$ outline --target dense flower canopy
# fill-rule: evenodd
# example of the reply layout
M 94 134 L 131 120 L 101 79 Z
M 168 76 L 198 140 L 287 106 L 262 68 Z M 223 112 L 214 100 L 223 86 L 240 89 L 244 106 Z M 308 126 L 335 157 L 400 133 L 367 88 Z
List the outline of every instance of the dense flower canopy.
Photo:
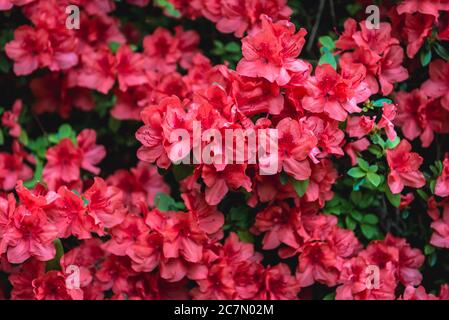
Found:
M 387 299 L 424 300 L 449 299 L 449 279 L 446 275 L 449 256 L 449 1 L 419 0 L 381 1 L 378 26 L 372 27 L 364 10 L 367 0 L 329 8 L 329 19 L 322 19 L 323 11 L 297 0 L 194 0 L 125 0 L 0 0 L 0 251 L 0 299 L 71 299 L 75 300 L 130 299 Z M 232 136 L 230 146 L 220 141 L 231 128 L 235 132 L 277 132 L 274 136 Z M 66 9 L 70 4 L 79 7 L 80 15 L 70 16 Z M 227 159 L 229 151 L 235 162 L 205 161 L 204 155 L 215 160 Z M 68 27 L 67 19 L 79 19 L 79 28 Z M 264 155 L 253 162 L 252 141 L 257 145 L 254 154 Z M 267 171 L 274 156 L 278 160 L 269 175 Z

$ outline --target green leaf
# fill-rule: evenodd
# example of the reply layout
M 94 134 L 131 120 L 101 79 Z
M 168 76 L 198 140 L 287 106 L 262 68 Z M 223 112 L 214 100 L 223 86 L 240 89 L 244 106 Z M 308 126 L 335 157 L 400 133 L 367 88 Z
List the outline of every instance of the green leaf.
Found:
M 27 132 L 25 130 L 21 130 L 20 136 L 19 137 L 19 141 L 20 141 L 22 145 L 27 146 L 28 144 L 29 139 L 28 138 Z
M 2 30 L 0 34 L 0 51 L 3 51 L 6 44 L 14 39 L 14 30 L 12 29 L 4 29 L 6 30 Z
M 2 131 L 0 127 L 0 145 L 1 147 L 4 143 L 4 138 L 3 129 Z
M 428 66 L 432 58 L 432 51 L 427 49 L 428 50 L 425 50 L 421 51 L 420 56 L 421 65 L 424 67 Z
M 332 292 L 327 294 L 323 297 L 323 300 L 327 301 L 331 300 L 335 300 L 336 292 Z
M 226 217 L 227 223 L 230 227 L 234 229 L 245 230 L 249 228 L 251 226 L 252 222 L 251 209 L 247 206 L 241 206 L 237 207 L 232 207 L 229 212 L 228 216 Z
M 353 190 L 358 191 L 362 185 L 366 182 L 366 179 L 364 178 L 360 180 L 355 184 L 354 183 Z
M 359 166 L 363 171 L 368 172 L 370 168 L 370 166 L 368 162 L 362 158 L 358 157 L 357 160 Z
M 51 270 L 59 270 L 61 269 L 60 262 L 61 257 L 64 255 L 64 251 L 63 246 L 60 239 L 56 239 L 54 242 L 54 243 L 56 250 L 56 254 L 54 258 L 46 263 L 46 270 L 47 272 Z
M 353 167 L 355 168 L 351 168 L 348 172 L 348 175 L 354 178 L 361 178 L 366 176 L 366 172 L 362 171 L 360 168 L 356 167 Z
M 286 185 L 289 179 L 288 180 L 288 176 L 289 175 L 285 174 L 286 173 L 282 171 L 279 176 L 280 183 L 283 185 Z
M 424 251 L 425 255 L 429 255 L 435 252 L 435 247 L 432 246 L 427 244 L 426 246 L 425 244 Z
M 391 204 L 395 207 L 399 207 L 400 205 L 401 199 L 401 195 L 400 193 L 396 194 L 393 194 L 389 188 L 388 186 L 387 186 L 385 191 L 387 198 Z
M 172 167 L 172 171 L 175 177 L 176 181 L 181 181 L 188 177 L 193 173 L 194 169 L 194 167 L 189 165 L 180 164 L 178 165 L 173 165 Z
M 373 143 L 378 145 L 383 149 L 385 149 L 386 145 L 386 143 L 378 133 L 377 133 L 370 136 Z
M 355 230 L 357 226 L 357 222 L 349 216 L 346 216 L 345 220 L 346 226 L 349 230 Z
M 382 150 L 379 146 L 375 145 L 371 145 L 368 147 L 368 151 L 378 158 L 378 159 L 382 157 L 383 156 L 383 152 Z
M 408 218 L 410 215 L 410 211 L 406 210 L 405 210 L 401 212 L 401 216 L 403 220 L 408 219 Z
M 158 6 L 162 8 L 163 8 L 167 15 L 177 18 L 181 17 L 181 13 L 177 10 L 176 9 L 172 3 L 166 0 L 156 0 L 155 3 Z
M 89 205 L 89 201 L 86 197 L 82 196 L 81 197 L 82 201 L 83 199 L 83 206 L 86 207 Z
M 34 188 L 37 183 L 42 180 L 43 166 L 43 162 L 39 158 L 35 157 L 36 162 L 34 174 L 32 179 L 25 182 L 24 181 L 24 186 L 27 188 Z
M 60 139 L 66 138 L 70 138 L 73 132 L 72 127 L 68 124 L 63 124 L 59 127 L 58 134 Z
M 376 173 L 368 172 L 366 178 L 367 176 L 368 181 L 374 185 L 376 187 L 378 187 L 381 181 L 381 177 L 377 174 Z
M 447 61 L 449 60 L 449 53 L 445 47 L 444 47 L 439 43 L 434 43 L 434 48 L 436 53 L 442 58 Z
M 356 210 L 352 210 L 350 213 L 351 217 L 358 222 L 362 222 L 363 218 L 363 216 L 360 212 Z
M 322 46 L 330 51 L 333 51 L 335 48 L 335 43 L 333 39 L 329 36 L 323 36 L 318 39 L 319 42 Z
M 420 197 L 422 199 L 427 202 L 427 201 L 429 197 L 425 191 L 421 189 L 417 189 L 416 191 L 417 193 Z
M 233 42 L 230 42 L 225 45 L 225 49 L 227 52 L 234 53 L 239 53 L 241 52 L 241 48 L 239 44 L 237 42 L 231 41 Z
M 337 63 L 336 60 L 334 56 L 331 52 L 326 52 L 325 54 L 321 56 L 318 63 L 319 65 L 328 64 L 332 66 L 336 71 L 337 67 Z
M 108 45 L 109 48 L 113 54 L 116 54 L 121 45 L 120 43 L 116 42 L 112 41 L 114 42 L 110 42 Z
M 307 188 L 309 184 L 309 180 L 297 181 L 299 180 L 292 179 L 292 184 L 298 196 L 301 197 L 306 193 Z
M 348 4 L 346 5 L 346 9 L 348 12 L 350 16 L 355 16 L 359 11 L 363 9 L 363 6 L 359 3 L 355 3 L 353 4 Z
M 429 188 L 430 188 L 432 194 L 436 193 L 435 192 L 436 182 L 435 178 L 434 180 L 431 180 L 429 184 Z
M 358 191 L 352 191 L 350 195 L 350 198 L 353 203 L 356 204 L 360 203 L 362 199 L 362 192 Z
M 392 104 L 392 100 L 387 98 L 382 98 L 377 100 L 376 100 L 372 102 L 372 105 L 375 107 L 383 107 L 384 103 L 391 104 Z
M 398 136 L 395 138 L 396 139 L 392 141 L 388 139 L 386 143 L 386 147 L 389 149 L 393 149 L 396 148 L 399 143 L 400 143 L 401 139 Z
M 430 267 L 432 267 L 436 265 L 437 259 L 437 255 L 435 252 L 431 254 L 428 258 L 427 262 Z
M 379 218 L 376 215 L 372 214 L 368 214 L 364 216 L 363 217 L 363 223 L 368 224 L 374 225 L 378 223 L 379 222 Z
M 252 243 L 254 242 L 254 238 L 252 234 L 247 230 L 238 230 L 237 233 L 241 241 L 248 243 Z
M 364 236 L 369 240 L 373 239 L 377 234 L 377 228 L 371 225 L 367 224 L 362 224 L 361 227 L 361 231 Z
M 121 126 L 121 121 L 112 117 L 110 118 L 109 119 L 108 124 L 109 130 L 110 128 L 112 132 L 117 133 Z
M 4 54 L 0 54 L 0 72 L 4 73 L 8 73 L 10 71 L 11 67 L 11 63 L 9 62 Z
M 183 203 L 177 203 L 172 197 L 167 194 L 158 192 L 156 195 L 154 201 L 155 206 L 161 211 L 178 211 L 184 209 L 185 207 Z
M 117 98 L 115 95 L 104 95 L 96 92 L 94 94 L 95 104 L 95 108 L 94 110 L 101 116 L 99 117 L 104 117 L 112 107 L 116 104 Z

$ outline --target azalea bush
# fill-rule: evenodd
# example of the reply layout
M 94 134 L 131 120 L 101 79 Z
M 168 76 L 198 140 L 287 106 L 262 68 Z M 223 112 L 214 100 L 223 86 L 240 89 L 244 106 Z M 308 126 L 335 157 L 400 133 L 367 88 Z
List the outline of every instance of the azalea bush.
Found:
M 0 299 L 338 299 L 449 299 L 449 0 L 363 1 L 235 0 L 0 0 Z M 277 149 L 269 154 L 277 158 L 274 174 L 262 174 L 263 161 L 251 162 L 248 155 L 239 163 L 222 163 L 174 161 L 179 129 L 194 137 L 196 124 L 224 135 L 226 130 L 271 130 L 276 133 Z M 211 151 L 212 157 L 223 156 L 219 148 L 207 149 L 215 139 L 189 140 L 182 142 L 182 159 L 190 158 L 198 146 Z M 245 137 L 242 151 L 249 149 L 250 139 Z

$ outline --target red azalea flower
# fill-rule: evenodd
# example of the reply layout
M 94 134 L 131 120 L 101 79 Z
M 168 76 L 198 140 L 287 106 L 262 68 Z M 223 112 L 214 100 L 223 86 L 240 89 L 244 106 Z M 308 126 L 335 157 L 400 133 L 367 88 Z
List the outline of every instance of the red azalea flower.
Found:
M 396 139 L 397 135 L 393 122 L 397 115 L 397 109 L 396 105 L 393 104 L 383 103 L 383 111 L 377 126 L 379 129 L 384 128 L 388 139 L 393 142 Z
M 352 166 L 353 166 L 357 165 L 358 161 L 357 162 L 358 153 L 367 150 L 370 145 L 369 139 L 363 138 L 349 143 L 344 148 L 346 154 L 350 157 Z
M 445 200 L 443 211 L 443 213 L 441 217 L 438 216 L 432 219 L 435 220 L 432 222 L 431 227 L 434 231 L 430 240 L 430 244 L 436 247 L 445 248 L 449 248 L 449 206 Z
M 416 288 L 412 286 L 407 286 L 402 297 L 403 300 L 439 300 L 436 296 L 432 294 L 428 294 L 423 286 L 420 286 Z
M 74 70 L 69 76 L 70 77 L 72 86 L 77 86 L 96 90 L 106 95 L 114 85 L 117 71 L 116 66 L 116 59 L 108 47 L 100 47 L 96 50 L 86 50 L 81 57 L 81 66 L 78 70 Z
M 448 197 L 449 195 L 449 154 L 446 154 L 444 159 L 443 162 L 443 169 L 441 174 L 437 179 L 435 187 L 435 195 L 442 197 Z
M 126 91 L 128 87 L 136 86 L 145 84 L 148 80 L 146 76 L 143 71 L 144 66 L 145 62 L 143 57 L 140 53 L 135 53 L 131 50 L 129 46 L 124 45 L 119 48 L 116 54 L 117 66 L 116 65 L 119 85 L 120 91 Z
M 84 111 L 91 111 L 95 105 L 90 91 L 86 88 L 74 87 L 69 87 L 69 78 L 57 73 L 50 73 L 38 78 L 31 79 L 30 88 L 35 98 L 35 102 L 33 104 L 33 109 L 37 114 L 41 114 L 45 112 L 58 112 L 62 118 L 69 118 L 73 106 Z
M 192 212 L 196 216 L 198 220 L 199 226 L 211 239 L 217 240 L 223 238 L 223 233 L 222 228 L 224 224 L 225 220 L 223 213 L 220 212 L 216 206 L 210 205 L 207 203 L 204 194 L 201 193 L 198 186 L 198 188 L 192 190 L 188 193 L 181 194 L 182 199 L 183 199 L 187 209 Z
M 286 264 L 281 263 L 273 267 L 268 267 L 265 271 L 263 282 L 263 287 L 257 299 L 268 300 L 296 300 L 298 294 L 300 290 L 300 285 L 298 281 L 295 277 L 291 275 L 291 272 L 289 268 Z
M 66 278 L 63 272 L 57 271 L 50 271 L 43 275 L 37 278 L 32 281 L 33 291 L 35 295 L 37 300 L 83 300 L 83 293 L 82 289 L 71 289 L 67 287 L 66 282 Z
M 438 100 L 431 100 L 424 94 L 423 90 L 416 89 L 409 93 L 405 92 L 399 92 L 396 96 L 396 100 L 398 104 L 398 113 L 394 122 L 400 126 L 405 137 L 410 140 L 414 140 L 419 136 L 423 147 L 429 147 L 434 138 L 434 133 L 449 132 L 449 128 L 446 119 L 449 115 L 448 111 L 442 108 Z
M 101 249 L 101 240 L 97 238 L 86 240 L 79 246 L 72 249 L 61 257 L 60 264 L 63 271 L 69 275 L 75 275 L 72 269 L 74 265 L 79 268 L 79 279 L 73 279 L 75 280 L 79 280 L 79 286 L 85 290 L 89 288 L 89 286 L 93 284 L 96 267 L 100 260 L 108 255 Z M 70 282 L 73 286 L 78 284 Z
M 109 232 L 111 239 L 106 242 L 101 247 L 106 251 L 118 256 L 124 256 L 128 254 L 130 249 L 137 241 L 141 237 L 149 233 L 150 229 L 145 223 L 144 219 L 142 217 L 132 214 L 128 214 L 123 222 L 110 230 Z
M 192 213 L 178 214 L 162 214 L 164 221 L 162 226 L 154 226 L 154 222 L 152 219 L 152 213 L 147 214 L 146 223 L 160 232 L 163 238 L 163 253 L 165 258 L 180 258 L 184 259 L 188 262 L 195 263 L 201 262 L 203 251 L 203 245 L 207 237 L 206 235 L 199 227 L 198 221 Z
M 332 162 L 328 159 L 322 159 L 319 164 L 314 164 L 311 166 L 312 170 L 311 176 L 309 182 L 305 195 L 307 201 L 312 202 L 318 200 L 319 206 L 324 206 L 325 202 L 333 198 L 334 193 L 332 191 L 332 187 L 338 177 L 338 171 L 333 167 Z
M 182 55 L 179 44 L 180 40 L 178 37 L 174 37 L 169 31 L 163 28 L 158 28 L 150 35 L 145 37 L 143 41 L 144 53 L 146 58 L 145 62 L 146 64 L 145 68 L 149 70 L 157 71 L 165 73 L 168 73 L 176 70 L 176 64 Z
M 407 54 L 409 58 L 413 58 L 417 54 L 419 50 L 422 46 L 425 40 L 431 32 L 436 18 L 430 15 L 422 14 L 405 14 L 405 25 L 403 31 L 408 44 L 407 47 Z
M 301 123 L 290 118 L 285 118 L 277 124 L 279 151 L 279 167 L 278 171 L 284 170 L 288 174 L 293 176 L 297 180 L 307 180 L 311 174 L 311 169 L 308 159 L 309 155 L 315 147 L 317 143 L 317 139 L 312 132 Z
M 12 286 L 11 295 L 11 300 L 36 300 L 36 297 L 34 293 L 32 284 L 33 280 L 44 275 L 45 273 L 45 263 L 42 262 L 35 259 L 29 259 L 18 268 L 12 271 L 9 277 L 9 282 L 10 280 Z
M 374 127 L 375 121 L 371 118 L 367 116 L 353 116 L 355 117 L 350 117 L 347 122 L 346 130 L 350 137 L 361 138 L 367 135 L 371 132 Z
M 440 59 L 430 62 L 429 70 L 429 74 L 430 78 L 423 83 L 421 88 L 424 93 L 428 96 L 432 98 L 437 98 L 442 97 L 441 104 L 445 109 L 449 110 L 449 92 L 448 94 L 449 87 L 449 83 L 448 79 L 449 75 L 449 64 Z
M 21 128 L 19 122 L 18 124 L 20 114 L 22 109 L 22 101 L 20 100 L 16 100 L 16 101 L 13 105 L 11 111 L 6 111 L 3 113 L 1 121 L 3 126 L 10 128 L 9 133 L 9 135 L 15 138 L 19 138 L 21 132 Z
M 303 108 L 314 113 L 325 113 L 331 118 L 340 121 L 344 121 L 347 117 L 348 113 L 359 112 L 362 110 L 356 104 L 366 101 L 371 94 L 366 82 L 364 81 L 366 72 L 364 67 L 359 64 L 346 65 L 344 70 L 339 75 L 330 64 L 324 64 L 317 67 L 315 71 L 315 75 L 307 82 L 306 87 L 309 93 L 302 99 Z
M 156 166 L 143 162 L 139 162 L 137 167 L 131 169 L 130 172 L 125 170 L 119 170 L 112 175 L 108 177 L 107 181 L 108 185 L 115 186 L 122 190 L 124 197 L 124 202 L 127 208 L 132 212 L 141 212 L 141 204 L 144 203 L 152 207 L 154 206 L 154 202 L 155 196 L 159 193 L 170 193 L 170 188 L 164 181 L 163 177 L 158 172 Z
M 265 233 L 262 243 L 264 250 L 271 250 L 279 247 L 282 243 L 296 250 L 300 248 L 309 237 L 302 224 L 301 217 L 301 213 L 298 209 L 290 208 L 285 204 L 281 204 L 278 206 L 271 206 L 257 214 L 256 219 L 251 231 L 255 234 Z
M 92 215 L 89 215 L 85 208 L 83 199 L 76 194 L 68 190 L 66 186 L 61 186 L 58 190 L 58 194 L 59 196 L 51 207 L 46 211 L 49 219 L 53 225 L 57 227 L 58 231 L 58 238 L 66 238 L 73 235 L 79 239 L 89 239 L 92 237 L 91 232 L 95 232 L 100 233 L 98 226 L 97 228 L 98 223 Z
M 230 164 L 226 166 L 223 171 L 218 171 L 214 166 L 208 165 L 203 165 L 201 178 L 202 177 L 207 187 L 205 193 L 206 202 L 210 205 L 216 205 L 223 199 L 230 189 L 235 190 L 242 187 L 249 192 L 251 191 L 251 180 L 245 173 L 247 165 Z
M 6 54 L 14 61 L 14 71 L 16 75 L 28 75 L 40 67 L 47 67 L 52 71 L 66 70 L 78 64 L 77 42 L 70 30 L 64 29 L 58 32 L 41 28 L 35 28 L 28 26 L 22 26 L 15 30 L 14 36 L 14 40 L 6 44 L 5 49 Z
M 92 129 L 84 129 L 78 134 L 77 139 L 78 148 L 81 152 L 82 156 L 81 168 L 82 168 L 94 174 L 99 174 L 101 168 L 95 167 L 106 155 L 106 151 L 104 146 L 96 144 L 96 140 L 97 136 L 95 131 Z
M 213 265 L 208 271 L 207 278 L 203 280 L 197 280 L 198 287 L 193 289 L 191 292 L 193 299 L 200 300 L 210 299 L 217 300 L 225 300 L 234 299 L 236 294 L 234 282 L 232 276 L 232 268 L 228 266 Z
M 99 220 L 102 226 L 106 228 L 111 228 L 122 223 L 124 221 L 127 211 L 123 203 L 123 194 L 121 190 L 116 187 L 111 186 L 107 186 L 106 182 L 101 178 L 95 177 L 93 185 L 83 193 L 83 197 L 87 200 L 87 212 L 97 220 Z
M 378 286 L 374 286 L 373 279 L 367 278 L 373 275 L 369 272 L 367 272 L 369 265 L 363 258 L 357 257 L 345 262 L 343 267 L 340 280 L 343 284 L 336 289 L 336 300 L 395 300 L 395 289 L 397 285 L 393 267 L 391 263 L 387 263 L 386 267 L 379 270 L 379 281 Z
M 360 31 L 357 30 L 357 23 L 352 19 L 348 19 L 345 23 L 345 30 L 336 44 L 337 48 L 344 50 L 355 50 L 352 52 L 345 52 L 340 59 L 340 65 L 359 63 L 363 64 L 366 69 L 366 81 L 372 94 L 379 92 L 379 82 L 382 90 L 382 94 L 387 95 L 393 90 L 393 84 L 397 82 L 403 81 L 408 78 L 408 72 L 402 65 L 404 57 L 404 51 L 399 45 L 399 40 L 391 36 L 391 25 L 388 23 L 381 23 L 378 29 L 367 29 L 365 21 L 359 22 Z
M 387 150 L 387 159 L 390 170 L 388 177 L 388 184 L 391 191 L 395 194 L 399 193 L 403 190 L 404 186 L 407 186 L 416 188 L 420 188 L 425 185 L 426 181 L 423 174 L 418 170 L 424 159 L 416 153 L 410 152 L 412 148 L 410 144 L 407 140 L 402 140 L 396 148 Z
M 26 154 L 22 151 L 20 146 L 18 142 L 14 140 L 13 145 L 13 152 L 12 154 L 1 152 L 0 155 L 0 189 L 7 191 L 11 190 L 15 187 L 17 182 L 21 180 L 25 181 L 31 179 L 33 175 L 33 171 L 29 166 L 24 163 L 24 159 L 26 158 Z
M 137 156 L 140 160 L 150 162 L 152 163 L 157 161 L 158 167 L 168 168 L 171 163 L 163 144 L 164 140 L 163 128 L 162 127 L 163 116 L 162 112 L 169 108 L 179 108 L 181 103 L 177 97 L 167 97 L 158 105 L 149 106 L 142 111 L 141 116 L 144 124 L 136 133 L 136 139 L 142 143 L 142 145 L 137 152 Z
M 285 85 L 291 80 L 291 74 L 308 72 L 310 66 L 301 60 L 296 59 L 300 53 L 305 42 L 304 36 L 307 32 L 303 29 L 295 34 L 295 25 L 285 20 L 274 23 L 265 15 L 261 17 L 262 21 L 261 29 L 256 33 L 249 35 L 242 40 L 242 47 L 243 59 L 237 64 L 237 72 L 243 76 L 254 77 L 261 77 L 266 79 L 270 82 L 275 82 L 281 86 Z
M 44 211 L 40 208 L 28 208 L 23 205 L 19 205 L 15 210 L 11 218 L 10 223 L 5 231 L 3 241 L 8 245 L 7 254 L 8 261 L 12 263 L 21 263 L 32 256 L 41 261 L 47 261 L 52 259 L 56 253 L 55 247 L 53 243 L 57 236 L 58 230 L 48 219 Z
M 386 245 L 393 246 L 398 249 L 399 255 L 398 262 L 396 266 L 398 270 L 398 277 L 402 284 L 406 286 L 411 285 L 416 286 L 420 284 L 422 280 L 422 275 L 419 270 L 423 264 L 425 260 L 424 256 L 419 249 L 415 249 L 410 246 L 405 239 L 397 238 L 391 235 L 392 234 L 388 234 L 384 241 Z
M 82 45 L 94 47 L 110 44 L 112 42 L 117 43 L 122 45 L 126 43 L 126 38 L 121 32 L 117 23 L 116 19 L 104 14 L 94 15 L 87 15 L 84 11 L 80 11 L 80 23 L 83 27 L 76 31 Z
M 322 283 L 328 286 L 332 286 L 336 285 L 339 278 L 341 269 L 342 269 L 343 259 L 337 255 L 337 253 L 332 249 L 328 243 L 324 242 L 310 242 L 305 245 L 303 251 L 299 256 L 297 272 L 297 277 L 301 287 L 306 287 L 311 285 L 316 282 Z
M 79 148 L 75 147 L 72 141 L 68 138 L 64 138 L 55 146 L 48 149 L 46 153 L 47 163 L 44 168 L 43 173 L 43 178 L 47 183 L 50 189 L 53 190 L 57 189 L 60 183 L 69 183 L 73 181 L 79 180 L 80 174 L 80 169 L 82 162 L 82 152 Z
M 127 248 L 126 251 L 127 255 L 131 258 L 132 262 L 132 269 L 138 272 L 150 272 L 157 268 L 160 263 L 163 256 L 163 244 L 164 240 L 160 233 L 155 232 L 150 233 L 143 233 L 138 237 L 137 241 Z
M 400 14 L 408 13 L 411 14 L 417 12 L 434 16 L 437 19 L 439 16 L 439 11 L 442 10 L 449 11 L 449 2 L 446 0 L 405 0 L 397 6 L 397 12 Z
M 315 158 L 321 159 L 327 157 L 332 154 L 339 156 L 345 155 L 341 147 L 343 143 L 345 137 L 343 131 L 339 129 L 339 122 L 328 118 L 323 114 L 321 114 L 320 117 L 315 116 L 305 117 L 301 119 L 301 122 L 309 129 L 313 132 L 317 139 L 317 146 L 320 150 L 317 154 L 315 149 L 311 152 L 314 154 L 312 158 L 316 164 L 317 160 Z

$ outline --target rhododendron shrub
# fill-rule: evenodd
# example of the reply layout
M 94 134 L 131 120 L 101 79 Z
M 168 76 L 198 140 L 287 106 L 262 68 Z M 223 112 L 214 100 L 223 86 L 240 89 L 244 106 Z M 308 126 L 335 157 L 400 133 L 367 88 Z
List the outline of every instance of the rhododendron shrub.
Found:
M 293 300 L 297 299 L 378 300 L 449 300 L 449 138 L 449 0 L 378 1 L 381 22 L 374 26 L 365 12 L 368 1 L 328 1 L 324 8 L 315 3 L 296 0 L 205 1 L 93 0 L 0 0 L 0 298 L 21 300 L 230 299 Z M 65 9 L 72 4 L 80 9 L 79 17 L 70 16 Z M 79 27 L 71 28 L 68 19 L 79 19 Z M 276 134 L 267 136 L 253 134 L 264 130 Z

